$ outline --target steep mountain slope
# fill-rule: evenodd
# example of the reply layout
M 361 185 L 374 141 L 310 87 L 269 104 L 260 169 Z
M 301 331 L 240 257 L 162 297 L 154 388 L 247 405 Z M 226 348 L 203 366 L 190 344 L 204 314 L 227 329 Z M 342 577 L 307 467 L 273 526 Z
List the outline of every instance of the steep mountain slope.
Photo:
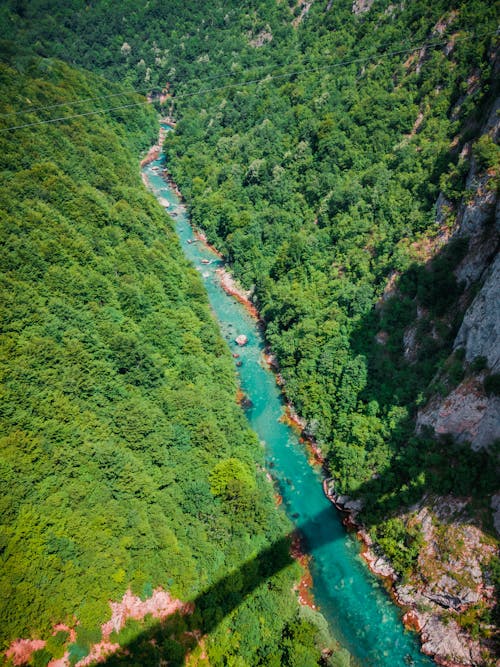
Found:
M 490 502 L 497 503 L 498 372 L 495 341 L 498 335 L 498 138 L 496 106 L 498 87 L 497 11 L 494 3 L 484 1 L 338 2 L 213 2 L 209 8 L 137 2 L 114 8 L 99 2 L 88 8 L 84 3 L 6 3 L 4 38 L 14 33 L 43 53 L 54 53 L 140 88 L 169 88 L 164 110 L 175 114 L 178 128 L 167 144 L 169 164 L 188 201 L 192 219 L 227 257 L 244 286 L 251 289 L 266 324 L 266 336 L 278 360 L 287 395 L 304 421 L 306 435 L 318 441 L 335 484 L 335 492 L 357 497 L 365 504 L 361 516 L 377 549 L 390 559 L 401 584 L 411 587 L 399 595 L 417 613 L 430 613 L 431 647 L 461 664 L 481 664 L 481 651 L 492 652 L 492 588 L 498 570 Z M 451 626 L 456 642 L 438 646 L 434 638 Z M 469 559 L 472 569 L 465 583 L 460 581 L 460 566 Z
M 18 665 L 35 651 L 31 664 L 44 665 L 65 655 L 70 664 L 82 664 L 92 645 L 97 658 L 103 632 L 103 651 L 128 646 L 128 656 L 140 664 L 183 664 L 187 654 L 207 665 L 197 641 L 207 632 L 204 651 L 214 666 L 239 655 L 249 664 L 298 664 L 316 665 L 321 653 L 315 642 L 321 625 L 321 647 L 329 642 L 320 617 L 311 610 L 299 613 L 292 587 L 300 572 L 289 556 L 289 525 L 275 506 L 272 488 L 262 471 L 263 452 L 236 402 L 236 387 L 232 359 L 212 317 L 199 276 L 185 261 L 172 228 L 154 198 L 144 190 L 138 172 L 139 151 L 153 142 L 157 129 L 157 115 L 136 95 L 132 101 L 139 106 L 105 115 L 77 117 L 66 105 L 73 100 L 120 94 L 120 88 L 52 59 L 38 59 L 25 54 L 17 67 L 0 63 L 2 96 L 0 116 L 2 313 L 1 361 L 2 387 L 1 601 L 0 606 L 2 650 L 18 637 L 35 641 L 15 642 L 6 654 Z M 127 620 L 127 607 L 144 618 L 156 641 L 140 635 L 141 624 Z M 24 129 L 12 130 L 12 111 L 29 106 Z M 159 626 L 157 617 L 171 614 L 170 625 Z M 191 606 L 174 601 L 165 591 L 181 598 Z M 64 121 L 52 123 L 55 108 Z M 110 600 L 116 604 L 110 626 Z
M 499 56 L 491 38 L 497 22 L 485 3 L 447 5 L 416 3 L 406 9 L 375 4 L 363 14 L 353 15 L 346 3 L 328 12 L 315 3 L 291 46 L 294 74 L 248 86 L 215 92 L 192 103 L 178 86 L 178 126 L 168 151 L 172 171 L 190 200 L 192 217 L 232 262 L 235 271 L 253 293 L 267 324 L 267 336 L 278 361 L 288 397 L 325 454 L 338 493 L 355 495 L 365 506 L 359 517 L 371 530 L 366 539 L 391 561 L 401 600 L 412 611 L 415 624 L 422 629 L 427 650 L 458 664 L 482 664 L 495 650 L 491 626 L 496 562 L 490 503 L 497 488 L 498 384 L 495 356 L 499 323 L 495 263 L 499 247 L 496 208 L 499 170 L 495 97 Z M 440 539 L 429 526 L 438 526 Z

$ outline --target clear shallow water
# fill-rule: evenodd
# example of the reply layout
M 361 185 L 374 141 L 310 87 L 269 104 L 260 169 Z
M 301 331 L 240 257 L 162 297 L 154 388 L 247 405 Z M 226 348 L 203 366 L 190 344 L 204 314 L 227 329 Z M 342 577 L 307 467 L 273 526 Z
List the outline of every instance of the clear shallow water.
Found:
M 224 292 L 215 271 L 223 264 L 212 251 L 196 241 L 187 216 L 177 196 L 154 168 L 163 166 L 161 159 L 146 166 L 143 170 L 155 195 L 171 204 L 166 211 L 176 213 L 173 218 L 185 254 L 201 274 L 215 316 L 232 352 L 240 355 L 241 366 L 237 368 L 242 389 L 253 404 L 246 412 L 251 426 L 265 445 L 267 467 L 279 487 L 287 514 L 304 536 L 310 554 L 314 597 L 340 643 L 347 648 L 361 667 L 429 666 L 435 663 L 421 653 L 417 637 L 403 628 L 400 612 L 390 599 L 381 582 L 371 574 L 361 558 L 359 544 L 355 537 L 346 534 L 337 511 L 324 496 L 320 471 L 309 464 L 307 453 L 294 431 L 280 420 L 284 413 L 283 400 L 274 376 L 263 360 L 264 343 L 256 324 L 241 304 Z M 241 348 L 234 340 L 239 333 L 248 336 L 248 344 Z

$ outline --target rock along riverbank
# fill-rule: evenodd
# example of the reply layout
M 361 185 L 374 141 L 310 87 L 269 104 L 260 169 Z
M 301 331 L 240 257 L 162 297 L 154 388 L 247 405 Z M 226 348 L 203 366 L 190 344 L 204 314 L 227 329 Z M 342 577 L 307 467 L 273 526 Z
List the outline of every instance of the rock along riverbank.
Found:
M 396 607 L 360 560 L 358 542 L 349 537 L 321 487 L 321 452 L 312 450 L 310 437 L 295 410 L 284 401 L 283 383 L 276 364 L 263 342 L 259 314 L 248 293 L 239 288 L 220 258 L 208 244 L 203 235 L 192 230 L 185 212 L 175 217 L 175 224 L 184 252 L 201 274 L 214 312 L 235 358 L 243 393 L 247 396 L 246 413 L 252 427 L 265 445 L 267 469 L 273 479 L 285 510 L 296 526 L 310 555 L 311 590 L 314 594 L 315 604 L 319 606 L 339 640 L 354 654 L 361 665 L 376 665 L 380 667 L 391 667 L 396 664 L 431 665 L 420 652 L 414 636 L 404 632 Z M 179 204 L 179 191 L 175 192 L 171 177 L 168 183 L 160 179 L 166 165 L 160 161 L 145 168 L 155 195 L 167 198 L 171 203 L 166 212 L 175 211 Z M 242 333 L 249 342 L 241 347 L 234 340 Z M 312 459 L 317 465 L 307 465 Z

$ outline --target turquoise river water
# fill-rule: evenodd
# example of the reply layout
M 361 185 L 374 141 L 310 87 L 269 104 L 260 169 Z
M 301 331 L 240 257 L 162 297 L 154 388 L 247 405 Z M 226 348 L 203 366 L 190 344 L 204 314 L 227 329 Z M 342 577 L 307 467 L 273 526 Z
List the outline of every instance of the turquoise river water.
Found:
M 285 511 L 304 536 L 308 552 L 312 557 L 310 566 L 315 600 L 331 627 L 332 633 L 351 654 L 356 664 L 365 667 L 429 666 L 435 663 L 421 653 L 417 636 L 403 628 L 400 611 L 390 599 L 381 582 L 371 574 L 360 555 L 360 547 L 356 538 L 346 533 L 339 514 L 323 493 L 321 471 L 309 464 L 307 452 L 294 431 L 280 420 L 284 412 L 283 398 L 274 376 L 263 360 L 264 341 L 256 323 L 241 304 L 224 292 L 215 270 L 224 264 L 209 248 L 196 240 L 185 210 L 172 188 L 161 176 L 162 158 L 142 169 L 151 189 L 163 204 L 168 203 L 184 253 L 200 272 L 214 313 L 231 351 L 240 355 L 238 371 L 241 387 L 252 403 L 246 414 L 251 426 L 265 446 L 267 467 L 279 488 Z M 248 345 L 239 347 L 234 340 L 239 333 L 248 336 Z

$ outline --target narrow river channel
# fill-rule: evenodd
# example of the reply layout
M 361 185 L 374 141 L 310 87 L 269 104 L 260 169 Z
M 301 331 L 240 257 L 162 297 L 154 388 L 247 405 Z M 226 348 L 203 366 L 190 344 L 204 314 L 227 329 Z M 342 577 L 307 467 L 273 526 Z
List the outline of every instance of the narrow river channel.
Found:
M 279 487 L 285 510 L 295 525 L 304 535 L 308 551 L 312 557 L 310 569 L 312 574 L 314 598 L 331 627 L 333 634 L 362 667 L 395 667 L 408 665 L 427 666 L 435 663 L 420 652 L 418 637 L 404 629 L 400 611 L 392 602 L 381 582 L 371 574 L 361 557 L 357 538 L 346 533 L 337 511 L 326 498 L 322 489 L 321 471 L 309 464 L 307 452 L 294 431 L 280 420 L 284 413 L 283 399 L 274 377 L 263 359 L 264 342 L 256 323 L 241 304 L 223 291 L 216 269 L 224 264 L 209 248 L 196 240 L 187 215 L 177 196 L 161 176 L 163 157 L 142 169 L 151 189 L 162 204 L 170 203 L 166 211 L 172 215 L 184 253 L 201 274 L 215 316 L 232 352 L 239 355 L 237 368 L 242 389 L 253 404 L 246 411 L 249 423 L 265 446 L 267 468 Z M 240 333 L 248 336 L 248 344 L 242 348 L 234 340 Z

